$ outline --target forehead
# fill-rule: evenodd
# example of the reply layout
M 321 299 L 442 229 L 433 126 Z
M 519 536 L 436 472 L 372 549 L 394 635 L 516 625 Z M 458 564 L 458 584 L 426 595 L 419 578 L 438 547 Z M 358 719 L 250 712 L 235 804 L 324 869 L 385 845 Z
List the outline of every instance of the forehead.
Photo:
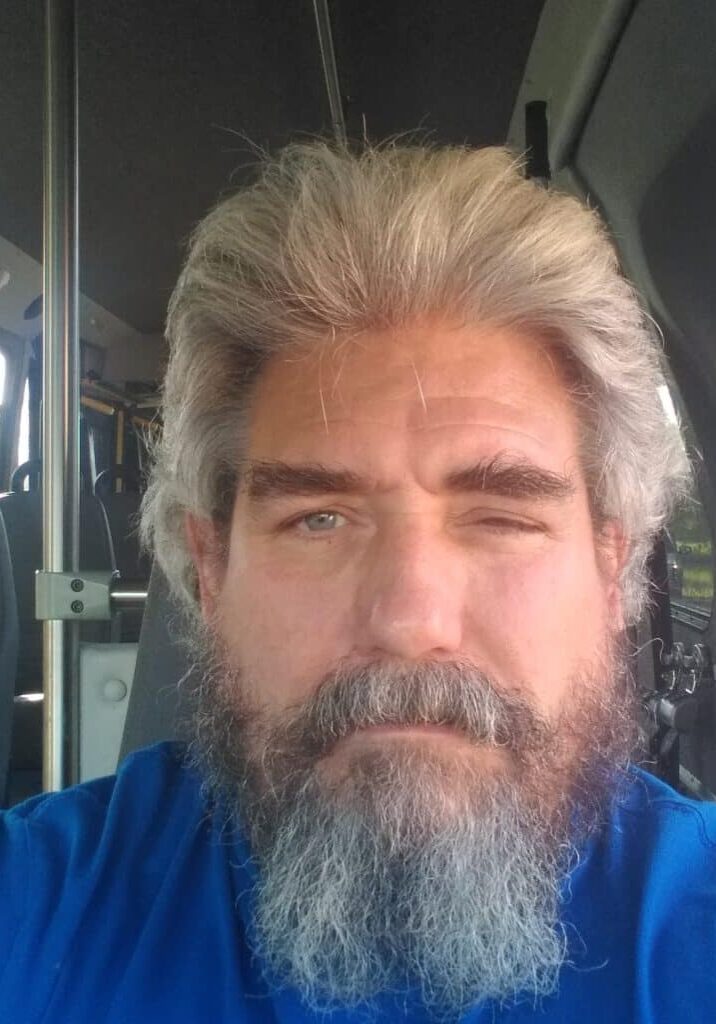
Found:
M 274 357 L 264 369 L 253 394 L 250 418 L 250 456 L 254 458 L 329 457 L 332 451 L 356 443 L 362 433 L 370 435 L 373 443 L 386 448 L 404 436 L 416 444 L 436 438 L 476 434 L 485 441 L 493 433 L 496 447 L 517 447 L 535 456 L 552 451 L 555 456 L 572 454 L 576 448 L 577 426 L 563 368 L 545 341 L 515 330 L 432 324 L 391 331 L 368 332 L 351 339 L 335 339 Z

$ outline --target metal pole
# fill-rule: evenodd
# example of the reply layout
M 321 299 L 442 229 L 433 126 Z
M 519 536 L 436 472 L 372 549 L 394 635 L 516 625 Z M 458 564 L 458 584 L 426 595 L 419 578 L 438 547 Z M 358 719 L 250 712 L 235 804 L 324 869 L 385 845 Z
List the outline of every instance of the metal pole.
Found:
M 78 444 L 78 313 L 77 150 L 76 0 L 45 0 L 45 88 L 43 294 L 43 475 L 43 568 L 50 572 L 77 569 L 79 541 L 78 514 L 79 501 Z M 43 623 L 44 686 L 43 739 L 43 786 L 46 791 L 60 789 L 64 782 L 64 676 L 65 660 L 64 627 L 62 621 L 54 620 Z M 65 533 L 65 517 L 67 510 L 69 530 Z
M 330 13 L 328 9 L 328 0 L 314 0 L 314 11 L 331 115 L 336 142 L 340 145 L 346 145 L 347 136 L 336 61 L 331 28 Z

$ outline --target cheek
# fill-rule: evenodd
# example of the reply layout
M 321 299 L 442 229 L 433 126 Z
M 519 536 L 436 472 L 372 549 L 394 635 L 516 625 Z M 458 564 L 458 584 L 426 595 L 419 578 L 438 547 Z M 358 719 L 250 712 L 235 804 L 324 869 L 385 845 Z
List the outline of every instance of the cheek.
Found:
M 342 587 L 334 580 L 307 580 L 305 572 L 292 572 L 285 564 L 278 567 L 274 561 L 256 555 L 245 559 L 231 552 L 220 604 L 220 619 L 224 638 L 241 666 L 255 682 L 265 700 L 275 706 L 282 706 L 303 698 L 346 651 L 350 604 Z
M 486 588 L 484 576 L 474 579 L 469 590 L 466 636 L 467 653 L 479 659 L 481 654 L 501 678 L 528 685 L 545 706 L 557 702 L 573 674 L 599 650 L 606 622 L 607 588 L 599 574 L 590 548 L 578 550 L 556 547 L 525 563 L 514 563 L 493 574 Z

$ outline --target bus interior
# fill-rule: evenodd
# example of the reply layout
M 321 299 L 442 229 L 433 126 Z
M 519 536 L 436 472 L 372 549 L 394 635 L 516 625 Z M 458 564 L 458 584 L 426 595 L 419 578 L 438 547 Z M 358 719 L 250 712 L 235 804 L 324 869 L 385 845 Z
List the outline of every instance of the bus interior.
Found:
M 403 134 L 457 145 L 509 144 L 545 186 L 571 191 L 602 211 L 627 275 L 636 284 L 662 336 L 672 378 L 668 391 L 653 397 L 680 424 L 695 468 L 696 494 L 670 521 L 652 555 L 653 608 L 631 638 L 642 709 L 642 764 L 695 799 L 716 800 L 716 715 L 713 535 L 716 522 L 716 231 L 716 76 L 716 7 L 708 0 L 537 0 L 363 1 L 161 2 L 86 4 L 5 0 L 0 36 L 0 550 L 0 806 L 10 806 L 36 793 L 111 773 L 127 751 L 176 734 L 176 683 L 190 668 L 172 630 L 178 618 L 164 580 L 138 542 L 137 525 L 151 440 L 160 431 L 159 396 L 166 351 L 162 331 L 167 304 L 192 227 L 215 201 L 250 179 L 257 149 L 272 150 L 301 135 L 376 142 Z M 39 592 L 37 573 L 51 573 L 43 550 L 50 460 L 43 411 L 50 401 L 52 344 L 48 318 L 49 107 L 52 17 L 57 31 L 70 25 L 70 87 L 76 90 L 76 200 L 78 268 L 74 378 L 64 385 L 74 397 L 79 550 L 61 566 L 72 589 L 60 624 L 64 646 L 58 679 L 50 680 L 42 632 L 58 612 L 50 591 Z M 55 773 L 48 771 L 49 728 L 62 737 L 53 749 Z

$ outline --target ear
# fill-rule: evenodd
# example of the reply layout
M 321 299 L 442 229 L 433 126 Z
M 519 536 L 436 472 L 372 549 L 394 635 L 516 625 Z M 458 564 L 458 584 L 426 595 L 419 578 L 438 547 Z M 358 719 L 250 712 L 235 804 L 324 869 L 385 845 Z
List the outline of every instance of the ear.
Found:
M 188 512 L 185 516 L 185 533 L 189 549 L 197 574 L 202 615 L 205 621 L 214 619 L 222 586 L 224 569 L 222 554 L 222 548 L 215 523 L 210 519 L 200 518 Z
M 630 540 L 625 534 L 621 523 L 617 520 L 609 520 L 601 527 L 597 541 L 597 555 L 599 567 L 607 589 L 607 597 L 611 621 L 618 630 L 623 628 L 624 622 L 621 576 L 629 556 Z

